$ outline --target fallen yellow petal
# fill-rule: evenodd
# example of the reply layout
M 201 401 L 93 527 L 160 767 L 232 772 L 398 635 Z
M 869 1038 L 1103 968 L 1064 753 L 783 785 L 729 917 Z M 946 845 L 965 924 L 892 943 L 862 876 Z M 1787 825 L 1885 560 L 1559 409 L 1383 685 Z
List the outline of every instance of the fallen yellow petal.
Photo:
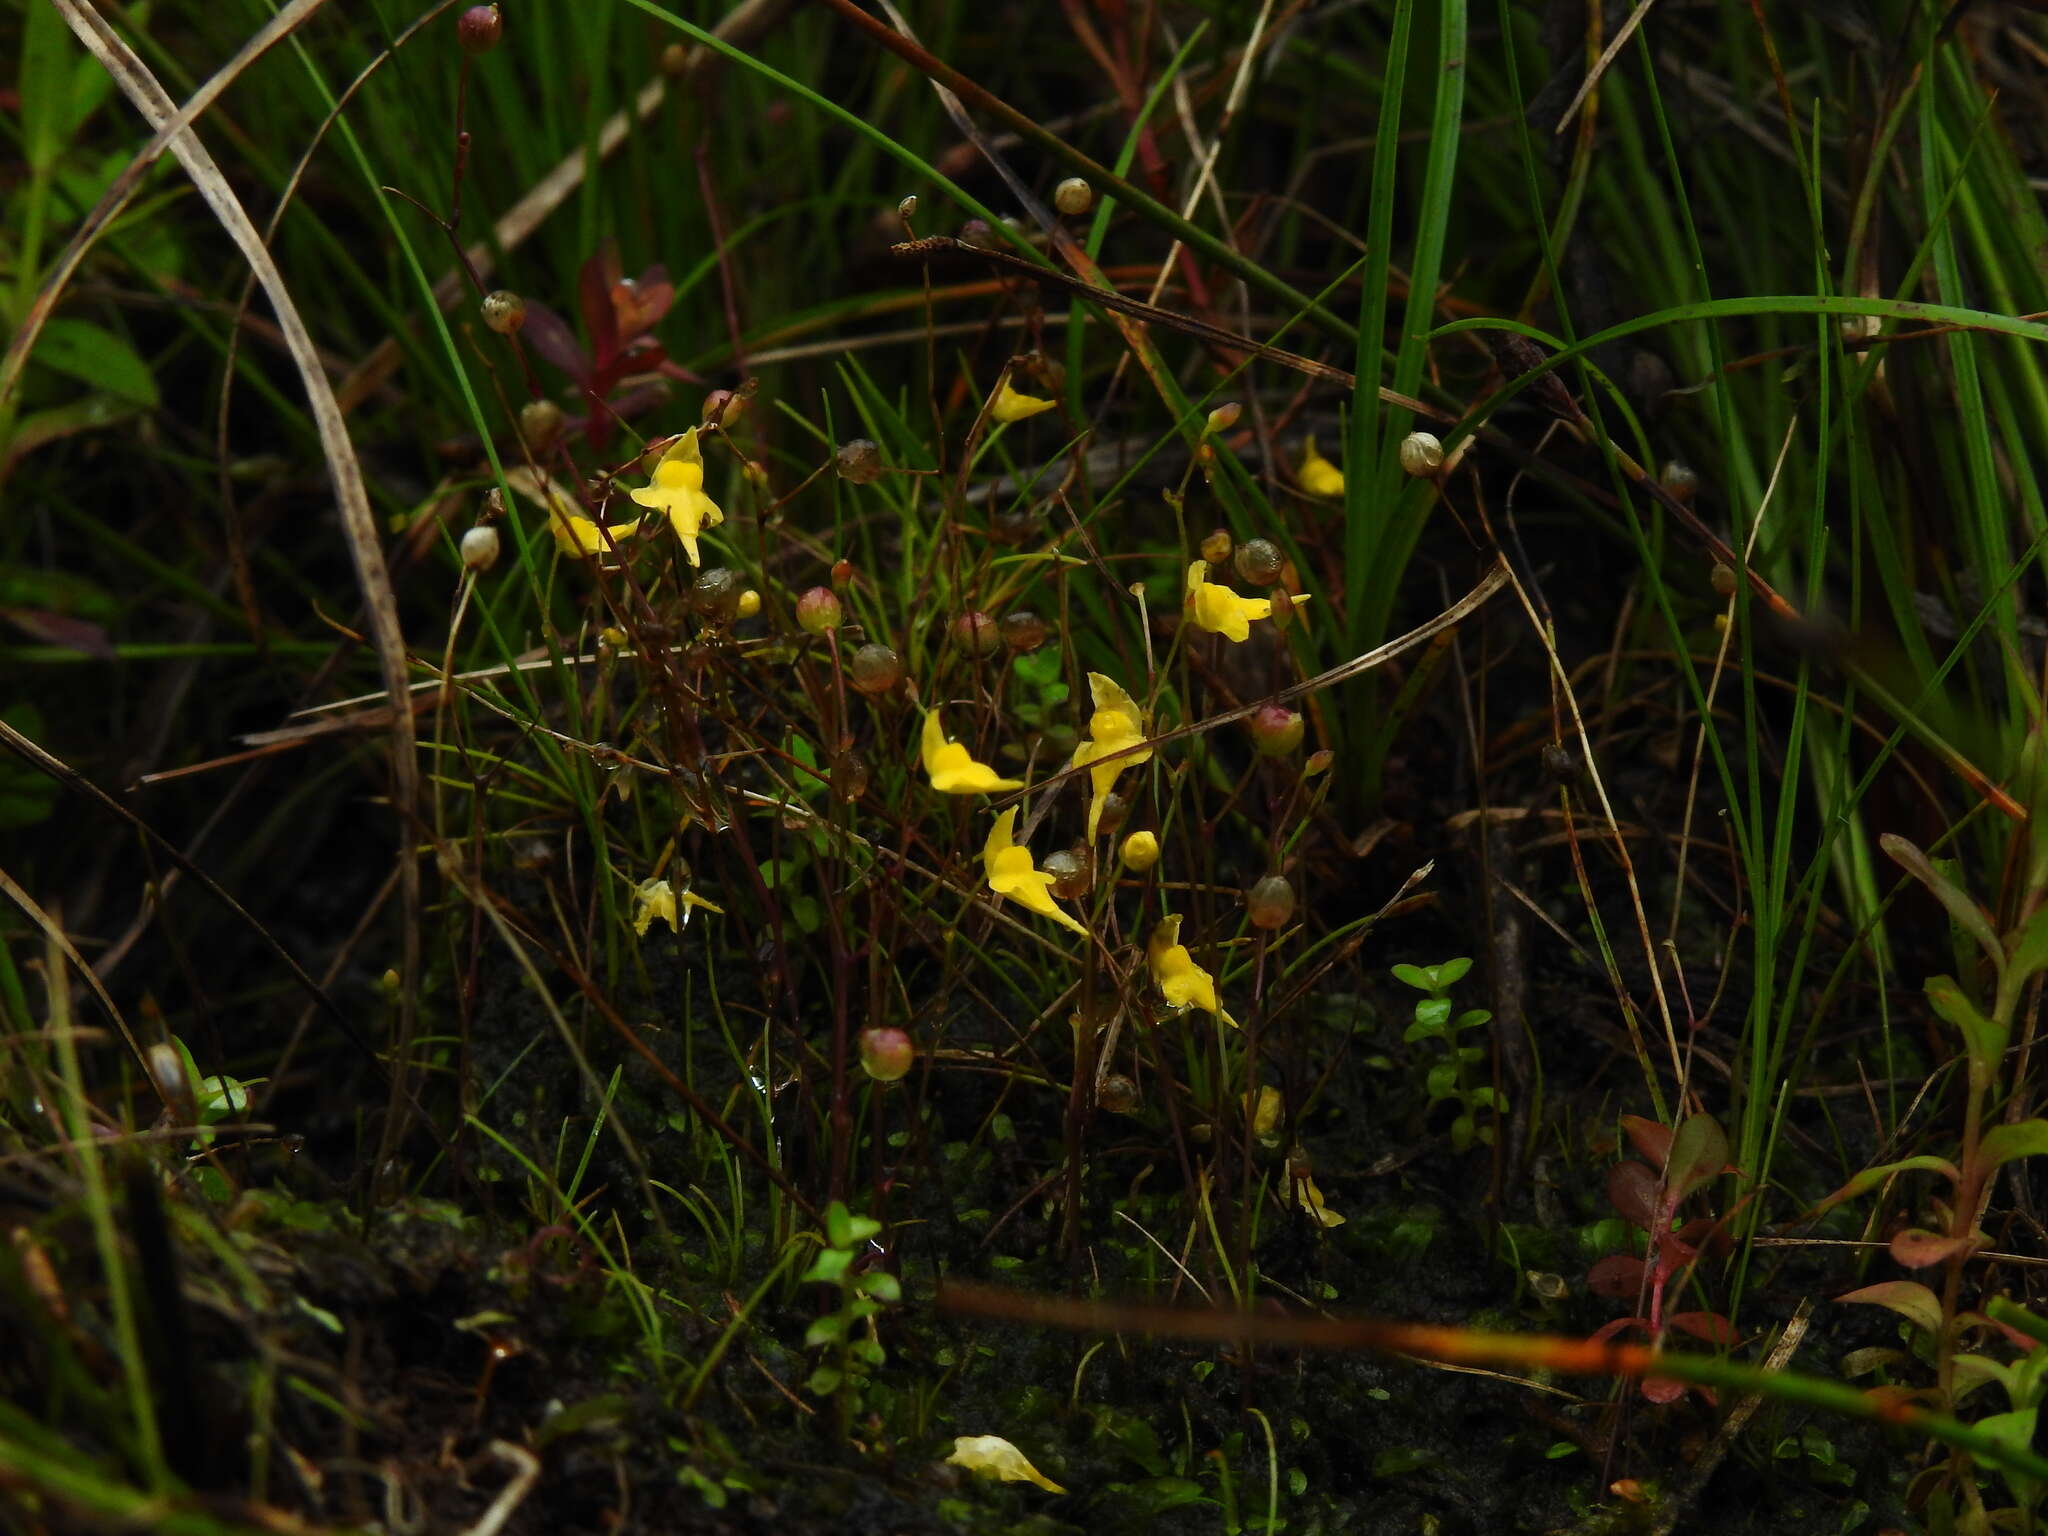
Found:
M 950 1464 L 962 1466 L 981 1475 L 1005 1481 L 1028 1481 L 1051 1493 L 1064 1494 L 1065 1489 L 1044 1476 L 1015 1445 L 998 1435 L 956 1436 L 954 1452 L 945 1460 Z

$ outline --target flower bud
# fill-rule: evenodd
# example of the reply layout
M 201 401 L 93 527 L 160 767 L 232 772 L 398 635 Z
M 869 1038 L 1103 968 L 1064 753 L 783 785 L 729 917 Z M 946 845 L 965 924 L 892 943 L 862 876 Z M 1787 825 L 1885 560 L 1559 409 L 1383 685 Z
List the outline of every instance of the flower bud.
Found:
M 898 218 L 907 224 L 915 215 L 918 205 L 917 195 L 911 194 L 902 198 L 897 207 Z
M 1000 622 L 999 628 L 1002 641 L 1013 651 L 1024 653 L 1032 652 L 1044 645 L 1050 633 L 1049 627 L 1043 618 L 1027 610 L 1017 610 L 1005 615 Z
M 808 634 L 821 635 L 837 629 L 843 621 L 843 611 L 839 599 L 829 588 L 818 586 L 807 590 L 799 597 L 796 607 L 796 616 L 799 626 Z
M 720 389 L 708 394 L 703 403 L 700 420 L 706 424 L 717 423 L 722 429 L 729 430 L 737 424 L 744 414 L 746 406 L 746 397 L 730 390 Z
M 1278 704 L 1267 704 L 1259 707 L 1249 718 L 1248 727 L 1257 751 L 1262 755 L 1275 758 L 1288 755 L 1298 749 L 1304 739 L 1305 723 L 1301 714 Z
M 1412 477 L 1424 477 L 1434 474 L 1444 463 L 1444 452 L 1440 440 L 1433 434 L 1422 431 L 1414 431 L 1405 436 L 1398 448 L 1398 457 L 1402 470 Z
M 1092 187 L 1084 178 L 1070 177 L 1061 181 L 1055 189 L 1054 203 L 1060 213 L 1070 216 L 1079 216 L 1087 213 L 1093 205 L 1094 197 Z
M 882 471 L 879 449 L 873 441 L 865 439 L 854 439 L 840 446 L 835 455 L 835 469 L 840 478 L 857 485 L 866 485 L 879 478 Z
M 829 576 L 831 585 L 835 591 L 842 590 L 851 582 L 854 572 L 853 564 L 848 560 L 842 558 L 835 561 L 830 569 Z
M 746 619 L 759 615 L 762 605 L 761 595 L 757 590 L 749 588 L 740 591 L 735 610 L 737 618 Z
M 885 645 L 873 642 L 861 645 L 853 654 L 848 663 L 849 682 L 860 692 L 871 697 L 880 695 L 894 689 L 903 677 L 902 661 L 897 652 Z
M 1212 565 L 1220 565 L 1231 558 L 1234 546 L 1231 534 L 1226 530 L 1219 528 L 1211 532 L 1202 542 L 1200 548 L 1201 557 Z
M 488 293 L 480 303 L 481 316 L 487 328 L 499 334 L 509 336 L 519 332 L 526 320 L 526 305 L 522 296 L 509 290 L 499 289 Z
M 1283 927 L 1295 915 L 1296 895 L 1290 882 L 1281 875 L 1269 875 L 1256 882 L 1247 894 L 1248 917 L 1253 927 L 1270 932 Z
M 465 568 L 479 574 L 491 569 L 498 560 L 501 549 L 500 534 L 494 526 L 480 525 L 466 530 L 460 542 L 460 558 Z
M 994 654 L 1004 643 L 998 622 L 986 613 L 978 610 L 971 610 L 957 616 L 951 627 L 952 640 L 957 647 L 971 656 L 986 657 Z
M 471 6 L 462 12 L 457 21 L 458 44 L 466 54 L 480 55 L 496 48 L 502 40 L 503 22 L 500 7 L 496 3 Z
M 1224 403 L 1212 409 L 1207 418 L 1207 432 L 1220 434 L 1232 428 L 1240 417 L 1242 409 L 1241 404 L 1233 401 Z
M 1156 835 L 1148 830 L 1142 830 L 1131 834 L 1124 839 L 1120 854 L 1123 866 L 1137 873 L 1142 873 L 1152 868 L 1159 861 L 1160 849 Z
M 1724 562 L 1716 561 L 1710 572 L 1710 580 L 1713 590 L 1723 599 L 1735 596 L 1738 584 L 1736 570 Z
M 690 592 L 690 606 L 700 616 L 715 623 L 727 623 L 737 616 L 740 590 L 738 575 L 729 568 L 709 567 L 699 571 L 692 581 Z
M 1311 778 L 1328 771 L 1334 765 L 1334 753 L 1328 749 L 1320 749 L 1310 755 L 1303 767 L 1303 779 Z
M 550 449 L 559 438 L 565 423 L 564 413 L 554 401 L 544 397 L 527 401 L 521 408 L 519 418 L 519 434 L 522 441 L 533 453 L 540 454 Z
M 1239 547 L 1235 555 L 1235 566 L 1240 577 L 1252 586 L 1269 587 L 1279 580 L 1286 564 L 1284 556 L 1279 547 L 1271 541 L 1255 537 Z
M 663 74 L 672 78 L 679 78 L 687 71 L 691 52 L 684 43 L 672 42 L 664 47 L 657 60 L 658 67 Z
M 1064 900 L 1077 900 L 1087 895 L 1090 884 L 1090 859 L 1085 849 L 1072 848 L 1049 853 L 1041 867 L 1052 879 L 1050 888 L 1053 895 Z
M 909 1035 L 900 1028 L 875 1026 L 861 1030 L 857 1039 L 860 1064 L 869 1077 L 880 1082 L 895 1082 L 906 1076 L 914 1064 L 916 1052 Z

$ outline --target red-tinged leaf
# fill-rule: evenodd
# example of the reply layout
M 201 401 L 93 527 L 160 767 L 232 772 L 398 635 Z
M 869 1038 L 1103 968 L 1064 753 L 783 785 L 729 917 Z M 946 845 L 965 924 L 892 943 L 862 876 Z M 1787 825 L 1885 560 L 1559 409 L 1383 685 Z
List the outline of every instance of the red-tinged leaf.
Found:
M 675 288 L 666 279 L 665 269 L 657 266 L 648 269 L 638 279 L 615 282 L 611 293 L 618 333 L 623 338 L 633 338 L 643 333 L 665 316 L 675 300 Z
M 1637 1316 L 1628 1316 L 1610 1320 L 1588 1336 L 1588 1342 L 1602 1344 L 1609 1342 L 1618 1335 L 1628 1330 L 1637 1330 L 1647 1335 L 1649 1331 L 1645 1320 Z
M 1995 1167 L 2019 1158 L 2048 1154 L 2048 1121 L 2038 1118 L 1997 1126 L 1985 1134 L 1980 1141 L 1980 1158 L 1987 1167 Z
M 1630 1159 L 1613 1165 L 1606 1176 L 1606 1195 L 1616 1211 L 1640 1229 L 1647 1231 L 1657 1225 L 1660 1188 L 1657 1174 L 1645 1164 Z
M 611 291 L 619 276 L 619 257 L 615 244 L 608 239 L 596 254 L 587 260 L 580 269 L 578 285 L 579 306 L 591 341 L 592 356 L 600 368 L 611 359 L 619 348 L 620 332 Z
M 1587 1285 L 1595 1294 L 1612 1299 L 1633 1302 L 1641 1295 L 1647 1268 L 1643 1260 L 1629 1255 L 1611 1255 L 1596 1262 L 1588 1271 Z
M 1861 1195 L 1900 1172 L 1918 1170 L 1940 1172 L 1953 1183 L 1959 1179 L 1959 1172 L 1950 1161 L 1934 1156 L 1918 1156 L 1864 1170 L 1839 1189 L 1826 1197 L 1801 1219 L 1810 1219 L 1843 1202 Z
M 1739 1341 L 1739 1336 L 1731 1321 L 1719 1314 L 1708 1310 L 1673 1314 L 1668 1318 L 1669 1326 L 1721 1348 L 1733 1348 Z
M 591 361 L 567 323 L 555 312 L 543 304 L 529 300 L 521 338 L 542 358 L 580 383 L 588 382 L 591 372 Z
M 1882 1306 L 1899 1314 L 1930 1335 L 1937 1333 L 1942 1325 L 1940 1301 L 1928 1287 L 1918 1282 L 1899 1280 L 1883 1282 L 1855 1290 L 1836 1298 L 1840 1302 Z
M 1619 1118 L 1622 1127 L 1638 1151 L 1654 1167 L 1661 1170 L 1666 1163 L 1673 1136 L 1672 1129 L 1652 1120 L 1632 1115 L 1625 1115 Z
M 1641 1382 L 1641 1393 L 1647 1401 L 1660 1405 L 1669 1404 L 1682 1396 L 1686 1389 L 1685 1384 L 1668 1378 L 1647 1375 Z
M 45 643 L 73 650 L 100 660 L 115 660 L 116 651 L 104 626 L 87 620 L 37 607 L 0 606 L 0 619 Z
M 1678 1128 L 1671 1143 L 1667 1181 L 1681 1198 L 1717 1176 L 1727 1164 L 1729 1148 L 1725 1134 L 1713 1118 L 1705 1113 L 1687 1118 Z
M 1889 1250 L 1893 1260 L 1908 1269 L 1925 1268 L 1944 1261 L 1960 1253 L 1967 1253 L 1979 1245 L 1975 1236 L 1955 1237 L 1919 1228 L 1901 1229 L 1891 1240 Z

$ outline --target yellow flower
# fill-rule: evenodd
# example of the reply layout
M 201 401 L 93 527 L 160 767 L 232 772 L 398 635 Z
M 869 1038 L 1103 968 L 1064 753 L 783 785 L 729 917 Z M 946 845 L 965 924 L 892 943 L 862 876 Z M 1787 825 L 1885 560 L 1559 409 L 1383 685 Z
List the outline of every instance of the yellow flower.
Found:
M 1051 1493 L 1060 1494 L 1067 1490 L 1042 1475 L 1015 1445 L 999 1436 L 956 1436 L 954 1452 L 946 1459 L 947 1463 L 961 1466 L 985 1476 L 1005 1481 L 1028 1481 Z
M 1302 489 L 1312 495 L 1333 498 L 1342 496 L 1345 489 L 1345 479 L 1341 470 L 1318 452 L 1312 435 L 1307 440 L 1303 459 L 1296 473 L 1296 479 Z
M 611 524 L 601 529 L 597 522 L 575 510 L 566 497 L 551 489 L 547 496 L 550 529 L 558 547 L 564 555 L 582 558 L 609 555 L 615 545 L 622 546 L 638 527 L 639 520 Z
M 942 793 L 965 794 L 1004 792 L 1023 788 L 1023 781 L 1000 778 L 990 766 L 973 760 L 967 746 L 946 740 L 938 711 L 934 709 L 926 713 L 922 736 L 922 760 L 934 788 Z
M 1247 1113 L 1254 1136 L 1267 1146 L 1276 1146 L 1284 1110 L 1284 1099 L 1279 1089 L 1269 1084 L 1245 1095 Z
M 1123 864 L 1134 872 L 1141 873 L 1150 869 L 1157 863 L 1160 856 L 1160 849 L 1157 837 L 1151 830 L 1142 830 L 1126 836 L 1121 849 L 1121 859 Z
M 1193 960 L 1186 946 L 1178 942 L 1182 919 L 1178 914 L 1162 918 L 1153 931 L 1148 946 L 1148 958 L 1153 979 L 1168 1003 L 1177 1009 L 1195 1007 L 1214 1015 L 1220 1023 L 1236 1028 L 1237 1024 L 1220 1005 L 1213 977 Z
M 1013 837 L 1018 808 L 1012 805 L 1001 813 L 985 844 L 983 854 L 986 876 L 991 889 L 1000 895 L 1008 896 L 1033 911 L 1052 918 L 1075 932 L 1085 934 L 1087 930 L 1070 915 L 1055 904 L 1049 890 L 1052 876 L 1034 866 L 1028 848 L 1015 844 Z
M 1104 797 L 1110 793 L 1122 771 L 1150 760 L 1153 754 L 1149 748 L 1103 762 L 1097 760 L 1137 745 L 1144 740 L 1147 724 L 1144 712 L 1123 688 L 1105 675 L 1093 672 L 1088 675 L 1095 710 L 1088 724 L 1088 739 L 1079 744 L 1070 764 L 1071 768 L 1090 767 L 1091 791 L 1088 820 L 1088 837 L 1092 845 L 1097 833 Z
M 1327 1207 L 1321 1194 L 1312 1177 L 1304 1175 L 1297 1179 L 1289 1175 L 1293 1184 L 1296 1203 L 1325 1228 L 1343 1224 L 1346 1219 L 1343 1215 Z
M 703 530 L 723 522 L 723 513 L 703 490 L 704 467 L 695 427 L 690 428 L 667 449 L 655 467 L 649 486 L 630 492 L 633 501 L 669 517 L 692 565 L 702 565 L 697 541 Z
M 1189 565 L 1185 605 L 1190 620 L 1197 628 L 1222 635 L 1233 643 L 1248 640 L 1250 620 L 1269 618 L 1272 612 L 1272 600 L 1265 598 L 1243 598 L 1227 587 L 1207 581 L 1208 562 L 1199 560 Z M 1305 596 L 1288 599 L 1298 604 L 1307 600 Z
M 678 893 L 667 879 L 651 879 L 639 885 L 634 894 L 634 926 L 636 935 L 644 937 L 655 920 L 665 921 L 674 933 L 687 924 L 690 909 L 701 908 L 722 915 L 724 909 L 696 895 L 686 888 Z
M 1030 395 L 1014 390 L 1006 373 L 990 406 L 990 414 L 995 421 L 1002 423 L 1016 422 L 1052 409 L 1056 405 L 1053 400 Z

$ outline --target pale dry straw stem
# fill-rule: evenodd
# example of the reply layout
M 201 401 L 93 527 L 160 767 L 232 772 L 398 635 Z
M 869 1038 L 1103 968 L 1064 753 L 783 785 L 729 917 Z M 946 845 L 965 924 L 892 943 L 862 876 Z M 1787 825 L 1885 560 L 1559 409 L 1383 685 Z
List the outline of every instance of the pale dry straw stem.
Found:
M 386 688 L 394 698 L 403 696 L 411 677 L 398 612 L 361 470 L 335 394 L 323 370 L 313 340 L 285 282 L 251 219 L 205 146 L 189 126 L 180 126 L 177 106 L 142 61 L 86 0 L 52 0 L 70 27 L 152 128 L 167 133 L 167 145 L 219 222 L 258 275 L 305 389 L 334 487 Z M 420 960 L 420 876 L 414 855 L 412 821 L 418 794 L 415 728 L 410 712 L 396 709 L 391 717 L 391 781 L 398 818 L 402 900 L 400 1049 L 391 1071 L 392 1096 L 384 1134 L 384 1155 L 394 1146 L 400 1127 L 400 1107 L 410 1103 L 405 1053 L 415 1031 Z
M 1663 969 L 1653 937 L 1636 873 L 1592 750 L 1592 742 L 1568 674 L 1556 649 L 1554 637 L 1542 620 L 1527 590 L 1510 568 L 1507 577 L 1543 649 L 1557 689 L 1567 705 L 1580 746 L 1583 764 L 1625 881 L 1649 971 L 1653 991 L 1677 1083 L 1685 1082 L 1684 1062 L 1663 978 Z M 1611 977 L 1623 1004 L 1624 1020 L 1644 1066 L 1648 1069 L 1635 1012 L 1618 974 Z M 1654 1100 L 1662 1101 L 1653 1077 L 1648 1085 Z M 1589 886 L 1586 891 L 1589 905 L 1592 899 Z
M 1705 753 L 1705 745 L 1720 682 L 1726 673 L 1728 656 L 1734 634 L 1733 627 L 1737 597 L 1732 593 L 1726 601 L 1727 624 L 1722 630 L 1704 696 L 1705 706 L 1697 736 L 1681 821 L 1672 910 L 1666 941 L 1675 943 L 1681 917 L 1698 790 Z M 1744 564 L 1749 564 L 1788 454 L 1799 420 L 1797 412 L 1790 419 L 1743 554 Z
M 291 0 L 179 108 L 136 61 L 161 105 L 156 111 L 135 102 L 155 129 L 151 138 L 113 181 L 61 251 L 0 360 L 0 404 L 10 398 L 37 339 L 88 250 L 127 205 L 150 168 L 180 135 L 189 134 L 190 126 L 247 67 L 318 9 L 327 0 Z M 81 27 L 80 9 L 91 15 L 94 27 L 106 27 L 82 0 L 50 0 L 117 82 L 123 78 Z
M 1576 117 L 1587 98 L 1596 87 L 1621 49 L 1634 34 L 1654 4 L 1656 0 L 1639 0 L 1639 3 L 1591 68 L 1556 125 L 1554 132 L 1561 136 Z

